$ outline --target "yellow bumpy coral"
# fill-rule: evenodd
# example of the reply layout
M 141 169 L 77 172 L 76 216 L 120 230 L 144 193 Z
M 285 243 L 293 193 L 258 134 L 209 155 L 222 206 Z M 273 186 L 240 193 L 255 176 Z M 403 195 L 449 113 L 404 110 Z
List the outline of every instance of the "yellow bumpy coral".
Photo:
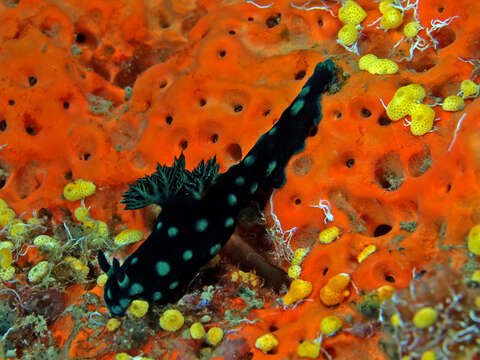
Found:
M 199 322 L 196 322 L 192 324 L 190 328 L 190 336 L 194 339 L 198 340 L 202 339 L 205 335 L 205 333 L 206 333 L 203 325 Z
M 411 21 L 404 26 L 403 31 L 404 35 L 408 38 L 412 38 L 416 36 L 420 30 L 421 29 L 421 25 L 416 21 Z
M 396 74 L 399 70 L 398 64 L 392 60 L 388 59 L 383 59 L 379 58 L 372 54 L 366 54 L 360 58 L 358 63 L 359 69 L 367 71 L 372 74 L 382 75 L 383 74 Z
M 142 317 L 147 313 L 149 308 L 149 303 L 146 301 L 137 299 L 132 301 L 132 302 L 127 310 L 127 314 L 137 318 L 141 318 Z
M 468 250 L 475 255 L 480 255 L 480 224 L 471 228 L 468 235 L 467 242 Z
M 332 226 L 321 231 L 318 236 L 318 241 L 323 244 L 328 244 L 332 242 L 338 238 L 340 234 L 340 231 L 338 227 L 334 226 Z
M 332 315 L 333 316 L 328 316 L 322 319 L 320 325 L 320 331 L 323 335 L 330 336 L 334 335 L 335 334 L 341 329 L 342 325 L 342 321 L 339 317 Z
M 329 280 L 325 286 L 320 290 L 320 298 L 323 304 L 327 306 L 331 306 L 336 305 L 343 301 L 344 298 L 350 294 L 347 288 L 350 282 L 350 276 L 347 274 L 338 274 L 329 279 Z
M 279 343 L 278 341 L 274 335 L 270 333 L 263 335 L 256 339 L 255 346 L 256 348 L 261 350 L 265 353 L 267 353 L 277 347 Z
M 224 333 L 222 328 L 218 327 L 213 327 L 208 330 L 206 337 L 207 343 L 213 346 L 216 346 L 223 338 Z
M 410 129 L 412 134 L 417 136 L 421 136 L 428 132 L 432 129 L 435 116 L 435 112 L 429 105 L 423 104 L 413 103 L 410 110 L 411 122 Z
M 317 343 L 313 341 L 302 341 L 299 345 L 297 349 L 297 355 L 300 357 L 310 358 L 314 359 L 318 358 L 320 351 L 320 345 Z
M 338 14 L 339 20 L 345 24 L 352 24 L 357 25 L 361 23 L 365 19 L 367 15 L 364 9 L 358 4 L 352 0 L 347 0 L 343 6 L 340 9 Z
M 311 294 L 313 287 L 311 282 L 304 280 L 298 279 L 294 279 L 290 285 L 290 288 L 286 295 L 284 296 L 283 301 L 285 305 L 290 305 L 309 296 Z
M 337 35 L 338 39 L 337 40 L 340 44 L 348 46 L 352 45 L 358 40 L 359 34 L 356 25 L 349 23 L 347 23 L 340 29 Z
M 28 278 L 29 282 L 34 283 L 36 283 L 40 281 L 48 274 L 50 266 L 48 261 L 41 261 L 32 267 L 28 273 Z
M 305 257 L 309 250 L 310 249 L 304 248 L 297 248 L 294 253 L 294 255 L 291 265 L 300 265 Z
M 376 251 L 376 246 L 374 245 L 368 245 L 363 249 L 357 257 L 358 264 L 364 261 L 367 257 Z
M 164 312 L 159 321 L 161 328 L 167 331 L 172 332 L 179 330 L 183 325 L 184 323 L 184 319 L 183 314 L 179 311 L 175 309 L 169 309 Z
M 108 320 L 106 326 L 108 331 L 112 332 L 116 330 L 120 327 L 121 323 L 121 321 L 115 318 L 112 318 Z
M 132 229 L 125 229 L 117 235 L 114 239 L 115 244 L 119 246 L 122 246 L 130 244 L 135 243 L 143 239 L 143 234 L 141 231 Z
M 380 27 L 387 30 L 392 29 L 394 29 L 400 26 L 403 22 L 403 13 L 399 10 L 393 7 L 389 7 L 383 14 L 382 18 L 380 22 Z
M 92 195 L 96 192 L 96 187 L 94 183 L 90 181 L 87 181 L 82 179 L 78 179 L 66 185 L 64 188 L 63 194 L 64 198 L 70 201 L 74 201 L 79 200 Z
M 467 79 L 462 81 L 460 88 L 461 91 L 464 99 L 477 97 L 479 94 L 479 85 L 475 83 L 475 82 L 469 79 Z
M 456 95 L 452 95 L 445 98 L 443 103 L 442 105 L 442 109 L 446 111 L 459 111 L 464 109 L 465 105 L 463 98 L 459 96 Z
M 429 306 L 427 306 L 417 311 L 414 316 L 413 321 L 414 325 L 418 327 L 419 328 L 425 328 L 429 327 L 435 323 L 438 317 L 438 312 L 433 308 Z
M 293 279 L 297 279 L 300 276 L 302 269 L 299 265 L 292 265 L 288 268 L 288 272 L 287 273 L 289 277 Z

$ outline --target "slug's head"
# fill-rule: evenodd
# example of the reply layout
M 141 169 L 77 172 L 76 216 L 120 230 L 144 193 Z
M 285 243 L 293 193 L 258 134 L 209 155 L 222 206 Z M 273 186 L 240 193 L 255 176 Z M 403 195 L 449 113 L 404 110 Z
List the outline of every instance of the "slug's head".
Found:
M 103 251 L 98 251 L 98 261 L 101 268 L 108 276 L 107 280 L 104 287 L 104 301 L 108 309 L 114 317 L 119 317 L 124 315 L 132 300 L 130 281 L 128 276 L 120 265 L 118 260 L 114 258 L 111 265 L 108 262 Z

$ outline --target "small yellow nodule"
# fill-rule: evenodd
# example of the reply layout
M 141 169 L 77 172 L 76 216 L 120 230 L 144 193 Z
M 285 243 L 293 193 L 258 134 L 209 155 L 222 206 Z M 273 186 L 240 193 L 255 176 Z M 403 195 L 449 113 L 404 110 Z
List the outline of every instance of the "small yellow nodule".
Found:
M 323 335 L 330 336 L 334 335 L 335 334 L 341 329 L 342 325 L 342 321 L 339 317 L 335 316 L 331 315 L 333 316 L 328 316 L 322 319 L 320 325 L 320 331 Z
M 137 299 L 132 301 L 128 309 L 127 310 L 127 314 L 137 318 L 141 318 L 142 317 L 147 313 L 149 308 L 149 303 L 146 301 Z
M 314 359 L 318 358 L 320 351 L 320 345 L 313 341 L 302 341 L 299 345 L 297 349 L 297 355 L 300 357 L 310 358 Z
M 467 242 L 467 246 L 469 251 L 475 255 L 480 255 L 480 224 L 471 228 L 468 235 Z
M 285 305 L 290 305 L 309 296 L 311 294 L 313 287 L 311 282 L 304 280 L 298 279 L 294 279 L 290 285 L 290 288 L 286 295 L 284 296 L 283 301 Z
M 112 318 L 107 321 L 107 330 L 111 332 L 115 331 L 116 330 L 120 327 L 121 323 L 121 321 L 115 318 Z
M 192 338 L 198 340 L 202 339 L 205 335 L 205 333 L 206 333 L 203 325 L 199 322 L 196 322 L 192 324 L 190 328 L 190 334 Z
M 463 98 L 459 96 L 455 95 L 450 95 L 452 96 L 447 96 L 444 100 L 442 105 L 442 109 L 446 111 L 454 111 L 452 112 L 463 110 L 465 106 L 465 104 Z
M 338 227 L 334 226 L 332 226 L 321 231 L 318 236 L 318 241 L 323 244 L 328 244 L 332 242 L 338 238 L 340 234 L 340 231 Z
M 208 330 L 206 337 L 207 343 L 213 346 L 216 346 L 223 338 L 224 333 L 222 328 L 218 327 L 213 327 Z
M 184 323 L 184 319 L 183 314 L 179 311 L 175 309 L 169 309 L 164 312 L 159 321 L 159 323 L 162 328 L 163 329 L 167 331 L 173 332 L 178 330 L 182 327 Z
M 255 346 L 256 348 L 261 350 L 265 353 L 267 353 L 277 347 L 279 343 L 275 336 L 270 333 L 268 333 L 263 335 L 256 339 Z
M 437 319 L 438 315 L 438 312 L 433 308 L 429 306 L 427 306 L 417 311 L 414 316 L 413 321 L 414 325 L 420 328 L 426 328 L 434 324 Z

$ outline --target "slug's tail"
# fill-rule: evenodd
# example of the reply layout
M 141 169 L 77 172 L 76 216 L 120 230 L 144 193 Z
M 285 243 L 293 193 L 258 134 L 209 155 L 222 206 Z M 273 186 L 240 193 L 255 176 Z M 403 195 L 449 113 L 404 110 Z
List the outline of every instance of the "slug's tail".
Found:
M 278 122 L 266 133 L 260 138 L 242 162 L 247 165 L 252 157 L 256 160 L 254 166 L 258 175 L 265 177 L 267 187 L 279 188 L 283 186 L 286 180 L 285 175 L 285 168 L 290 158 L 305 149 L 305 141 L 313 127 L 319 124 L 322 117 L 321 97 L 337 80 L 336 73 L 337 69 L 332 61 L 329 59 L 317 64 L 313 74 L 307 81 L 298 95 L 290 105 L 282 114 Z

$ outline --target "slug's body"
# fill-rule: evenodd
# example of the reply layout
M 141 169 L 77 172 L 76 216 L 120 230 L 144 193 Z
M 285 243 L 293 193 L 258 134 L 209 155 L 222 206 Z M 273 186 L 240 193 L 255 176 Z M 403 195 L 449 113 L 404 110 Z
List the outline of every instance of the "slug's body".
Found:
M 291 105 L 284 111 L 280 119 L 268 132 L 264 134 L 241 162 L 233 166 L 225 173 L 217 174 L 218 166 L 213 159 L 203 162 L 192 172 L 186 170 L 183 154 L 171 167 L 158 167 L 157 172 L 136 182 L 125 195 L 123 202 L 127 204 L 127 209 L 134 209 L 158 202 L 162 207 L 153 231 L 143 244 L 120 265 L 116 258 L 110 266 L 102 252 L 98 252 L 101 269 L 109 274 L 104 293 L 105 304 L 114 316 L 123 315 L 133 299 L 138 298 L 165 303 L 175 301 L 182 295 L 182 291 L 204 265 L 214 257 L 228 240 L 234 231 L 240 212 L 250 201 L 258 188 L 279 188 L 285 183 L 285 168 L 290 158 L 305 148 L 305 140 L 311 128 L 319 123 L 321 116 L 321 96 L 335 80 L 335 68 L 333 62 L 329 60 L 318 64 L 314 72 Z

